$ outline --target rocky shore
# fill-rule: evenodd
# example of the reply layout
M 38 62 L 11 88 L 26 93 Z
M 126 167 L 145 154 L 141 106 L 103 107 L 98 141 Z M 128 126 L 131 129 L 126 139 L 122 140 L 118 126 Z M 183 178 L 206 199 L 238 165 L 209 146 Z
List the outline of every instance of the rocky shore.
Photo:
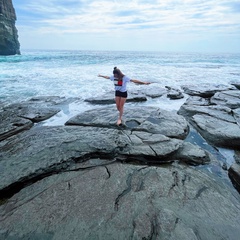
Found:
M 229 86 L 182 86 L 181 90 L 168 87 L 161 89 L 151 88 L 145 93 L 130 93 L 129 102 L 140 102 L 135 106 L 126 105 L 124 114 L 125 120 L 123 126 L 117 128 L 116 123 L 117 113 L 112 94 L 84 100 L 93 104 L 93 108 L 68 119 L 63 126 L 45 126 L 41 123 L 58 113 L 76 99 L 67 99 L 59 97 L 36 97 L 23 102 L 0 107 L 0 172 L 1 176 L 0 187 L 0 239 L 151 239 L 228 239 L 234 240 L 239 238 L 240 204 L 240 151 L 240 97 L 239 84 L 235 83 Z M 234 163 L 230 166 L 224 166 L 217 156 L 190 138 L 192 128 L 216 153 L 219 147 L 234 150 Z M 141 108 L 141 103 L 153 98 L 160 98 L 164 95 L 176 102 L 186 96 L 185 102 L 178 111 L 167 111 L 157 107 Z M 216 170 L 209 172 L 207 168 Z

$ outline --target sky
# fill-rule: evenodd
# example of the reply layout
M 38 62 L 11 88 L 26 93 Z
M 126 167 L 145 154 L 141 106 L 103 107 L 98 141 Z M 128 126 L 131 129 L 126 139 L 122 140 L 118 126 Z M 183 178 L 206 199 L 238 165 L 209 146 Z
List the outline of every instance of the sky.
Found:
M 19 40 L 21 45 L 21 49 L 48 49 L 71 50 L 138 51 L 168 51 L 191 52 L 233 52 L 240 53 L 240 0 L 234 0 L 151 0 L 51 0 L 12 0 L 17 16 L 16 26 L 18 30 Z

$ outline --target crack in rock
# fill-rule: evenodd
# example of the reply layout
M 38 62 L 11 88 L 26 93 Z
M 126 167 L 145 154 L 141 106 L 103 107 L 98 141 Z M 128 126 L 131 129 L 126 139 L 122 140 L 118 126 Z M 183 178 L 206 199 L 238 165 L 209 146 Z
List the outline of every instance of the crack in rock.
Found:
M 121 194 L 119 194 L 115 201 L 115 205 L 114 210 L 117 211 L 118 211 L 119 206 L 119 202 L 121 198 L 122 198 L 128 193 L 131 191 L 131 184 L 133 175 L 135 171 L 133 173 L 129 174 L 126 181 L 127 185 L 127 188 L 124 190 L 123 191 Z
M 119 194 L 115 201 L 114 211 L 118 211 L 119 207 L 119 201 L 132 190 L 133 178 L 138 173 L 146 168 L 147 167 L 144 167 L 137 170 L 136 170 L 129 174 L 126 181 L 127 187 L 123 192 Z M 144 179 L 141 178 L 136 185 L 136 187 L 134 191 L 137 192 L 144 190 Z M 148 173 L 148 172 L 144 174 L 144 178 Z
M 194 199 L 198 199 L 201 195 L 202 193 L 208 189 L 208 187 L 204 186 L 203 187 L 199 189 L 194 198 Z
M 50 167 L 49 168 L 47 172 L 39 173 L 35 174 L 35 176 L 29 176 L 25 178 L 19 180 L 19 181 L 12 184 L 5 188 L 0 191 L 0 198 L 1 202 L 5 203 L 5 201 L 26 187 L 33 184 L 38 181 L 56 174 L 59 174 L 67 172 L 75 172 L 80 171 L 89 170 L 93 169 L 97 167 L 105 166 L 108 176 L 109 179 L 111 175 L 106 166 L 107 165 L 111 164 L 117 161 L 117 159 L 113 159 L 112 161 L 105 162 L 101 164 L 95 165 L 91 165 L 83 167 L 79 167 L 71 169 L 70 162 L 66 162 L 59 164 L 55 164 Z M 69 190 L 70 189 L 70 185 L 68 185 Z

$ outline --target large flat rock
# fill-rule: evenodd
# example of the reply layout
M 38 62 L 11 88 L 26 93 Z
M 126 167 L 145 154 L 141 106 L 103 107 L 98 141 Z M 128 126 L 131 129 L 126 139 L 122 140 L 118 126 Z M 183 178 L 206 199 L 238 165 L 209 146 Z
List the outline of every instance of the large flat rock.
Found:
M 182 139 L 186 137 L 189 131 L 188 124 L 185 118 L 173 112 L 168 111 L 160 109 L 161 108 L 151 107 L 144 108 L 138 107 L 125 107 L 124 116 L 124 128 L 133 131 L 144 131 L 152 133 L 157 133 L 162 134 L 168 137 Z M 116 128 L 116 121 L 118 117 L 118 113 L 115 107 L 110 106 L 103 108 L 97 109 L 87 111 L 76 116 L 70 119 L 66 123 L 66 125 L 91 126 L 98 127 L 104 127 L 108 128 L 112 127 Z
M 193 165 L 215 163 L 216 159 L 206 151 L 198 146 L 184 141 L 189 131 L 189 125 L 183 116 L 156 108 L 126 107 L 124 115 L 125 126 L 116 127 L 117 112 L 115 107 L 109 106 L 104 108 L 88 111 L 78 115 L 70 120 L 65 126 L 58 126 L 48 127 L 37 124 L 29 130 L 10 137 L 0 142 L 0 239 L 16 240 L 37 239 L 51 240 L 72 239 L 198 239 L 226 239 L 233 240 L 238 239 L 240 232 L 239 228 L 240 214 L 240 196 L 231 185 L 212 173 L 188 167 L 188 164 Z M 218 167 L 219 175 L 224 174 L 223 170 Z
M 198 154 L 195 155 L 188 151 L 188 146 L 184 145 L 182 140 L 167 137 L 161 134 L 136 131 L 132 132 L 127 130 L 123 130 L 94 127 L 68 126 L 60 127 L 35 127 L 26 132 L 24 132 L 0 143 L 0 169 L 1 179 L 0 184 L 1 196 L 11 189 L 27 182 L 43 176 L 55 172 L 59 172 L 72 166 L 77 162 L 85 161 L 93 157 L 113 159 L 119 159 L 126 161 L 163 163 L 176 160 L 184 161 L 194 165 L 208 163 L 210 160 L 208 153 L 196 146 L 191 146 Z
M 173 240 L 206 239 L 217 240 L 221 239 L 228 240 L 238 240 L 240 233 L 239 223 L 240 219 L 240 196 L 230 189 L 228 185 L 221 184 L 213 180 L 209 175 L 193 169 L 176 165 L 167 167 L 151 167 L 114 163 L 106 166 L 84 169 L 78 172 L 68 172 L 51 176 L 35 183 L 15 195 L 6 203 L 0 207 L 0 239 L 18 240 L 29 239 L 49 239 L 53 240 L 78 239 L 102 239 L 106 240 L 121 239 L 160 239 Z
M 217 146 L 230 148 L 239 149 L 240 143 L 240 128 L 238 124 L 220 120 L 214 117 L 203 115 L 197 114 L 193 116 L 193 120 L 192 120 L 194 124 L 203 137 L 209 141 L 211 143 Z
M 182 105 L 178 112 L 178 113 L 182 115 L 188 119 L 192 117 L 197 114 L 205 115 L 214 117 L 221 120 L 233 123 L 236 123 L 236 118 L 234 117 L 232 109 L 231 109 L 227 107 L 214 105 L 207 106 L 193 105 L 189 104 L 186 104 Z

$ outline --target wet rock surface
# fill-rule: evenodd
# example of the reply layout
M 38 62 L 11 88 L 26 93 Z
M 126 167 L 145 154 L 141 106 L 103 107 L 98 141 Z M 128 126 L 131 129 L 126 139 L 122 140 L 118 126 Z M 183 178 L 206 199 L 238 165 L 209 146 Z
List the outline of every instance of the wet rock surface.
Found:
M 238 191 L 240 192 L 240 165 L 239 163 L 235 163 L 229 168 L 228 173 L 230 178 Z
M 240 145 L 240 137 L 239 116 L 239 112 L 238 108 L 240 103 L 240 90 L 235 90 L 226 92 L 216 93 L 210 100 L 207 106 L 206 101 L 199 98 L 189 98 L 187 102 L 183 105 L 181 107 L 178 113 L 186 117 L 191 124 L 197 129 L 206 140 L 215 145 L 225 147 L 231 148 L 238 149 Z M 216 104 L 216 99 L 219 98 L 219 94 L 220 94 L 225 96 L 217 106 Z M 230 98 L 227 100 L 226 94 Z M 216 105 L 212 105 L 214 101 Z
M 61 110 L 61 105 L 71 102 L 72 100 L 68 100 L 64 98 L 53 96 L 47 96 L 45 97 L 40 97 L 32 98 L 26 101 L 19 103 L 12 104 L 7 106 L 3 106 L 0 112 L 0 141 L 5 139 L 20 132 L 32 128 L 33 124 L 48 119 L 53 116 Z
M 35 127 L 27 131 L 12 137 L 1 143 L 0 163 L 1 175 L 0 189 L 4 193 L 17 184 L 20 184 L 56 171 L 60 171 L 69 167 L 76 162 L 81 161 L 95 157 L 114 159 L 120 159 L 126 162 L 132 161 L 146 163 L 162 163 L 171 162 L 175 160 L 183 161 L 192 165 L 204 164 L 210 162 L 210 157 L 208 153 L 199 147 L 183 141 L 182 138 L 187 135 L 188 125 L 181 116 L 175 116 L 165 110 L 161 112 L 162 122 L 156 120 L 155 127 L 146 123 L 148 119 L 144 119 L 144 111 L 141 112 L 142 118 L 144 125 L 139 127 L 126 129 L 116 127 L 112 128 L 105 125 L 101 125 L 98 120 L 94 120 L 93 116 L 96 112 L 89 111 L 82 114 L 84 119 L 92 119 L 92 126 Z M 103 107 L 102 112 L 98 110 L 96 115 L 104 121 L 104 112 L 109 112 L 109 109 Z M 147 109 L 145 113 L 156 112 L 160 111 L 158 108 Z M 125 115 L 138 116 L 140 110 L 135 113 L 130 113 L 131 111 Z M 76 118 L 79 124 L 81 123 L 79 120 L 82 115 L 78 115 Z M 171 115 L 171 121 L 166 119 Z M 159 126 L 162 126 L 161 132 Z
M 189 130 L 187 121 L 183 117 L 178 115 L 175 113 L 158 108 L 154 107 L 143 108 L 139 107 L 129 107 L 125 109 L 122 129 L 125 129 L 143 131 L 153 133 L 159 133 L 164 135 L 168 137 L 172 137 L 180 139 L 184 139 L 187 135 Z M 118 115 L 115 106 L 113 107 L 109 107 L 101 108 L 96 111 L 96 109 L 87 111 L 72 118 L 67 121 L 65 125 L 91 126 L 111 128 L 112 127 L 116 128 L 116 122 Z
M 222 239 L 237 240 L 240 234 L 239 223 L 240 210 L 239 205 L 240 196 L 230 192 L 226 186 L 214 183 L 209 176 L 193 169 L 179 165 L 164 167 L 156 167 L 140 166 L 117 163 L 113 163 L 108 165 L 90 168 L 75 172 L 67 172 L 46 178 L 24 189 L 13 197 L 4 205 L 0 207 L 0 237 L 6 239 L 80 239 L 105 239 L 211 239 L 215 240 Z
M 26 119 L 19 117 L 11 111 L 1 111 L 0 114 L 0 141 L 1 141 L 22 131 L 29 129 L 33 126 L 33 122 L 27 119 Z
M 181 90 L 180 89 L 176 89 L 171 87 L 166 86 L 167 89 L 169 90 L 167 94 L 167 97 L 173 100 L 184 98 L 184 96 Z
M 115 104 L 115 94 L 113 91 L 112 93 L 104 94 L 105 95 L 96 96 L 91 98 L 85 99 L 85 102 L 88 102 L 94 104 Z M 129 93 L 131 94 L 128 94 L 128 98 L 127 101 L 130 102 L 142 102 L 147 101 L 146 95 L 133 94 Z
M 49 117 L 68 103 L 74 101 L 55 97 L 41 97 L 32 99 L 27 102 L 3 107 L 0 113 L 2 118 L 7 116 L 2 127 L 8 126 L 11 121 L 17 123 L 23 121 L 31 125 L 29 130 L 21 132 L 17 131 L 0 142 L 0 239 L 80 239 L 118 239 L 225 239 L 234 240 L 239 238 L 240 204 L 240 196 L 237 191 L 239 182 L 238 150 L 234 152 L 236 161 L 228 170 L 228 174 L 236 189 L 233 188 L 229 179 L 222 180 L 219 175 L 227 176 L 227 172 L 222 169 L 213 155 L 195 143 L 186 141 L 190 124 L 213 146 L 223 145 L 237 150 L 239 142 L 239 119 L 238 94 L 237 90 L 230 90 L 226 97 L 231 95 L 231 103 L 224 101 L 220 103 L 211 101 L 215 94 L 211 97 L 203 98 L 198 95 L 190 97 L 177 113 L 168 111 L 156 107 L 126 106 L 124 114 L 124 122 L 122 127 L 116 126 L 117 112 L 115 106 L 108 106 L 83 112 L 68 120 L 64 126 L 46 126 L 36 123 Z M 201 170 L 202 164 L 217 169 L 218 173 Z M 209 92 L 203 94 L 210 96 Z
M 207 94 L 204 90 L 200 95 L 198 87 L 197 90 L 191 90 L 191 94 L 194 96 L 189 97 L 185 103 L 181 107 L 178 112 L 179 114 L 183 115 L 196 130 L 211 144 L 215 146 L 224 147 L 232 149 L 235 149 L 235 156 L 236 162 L 228 169 L 229 176 L 233 183 L 236 188 L 240 193 L 240 173 L 239 156 L 238 152 L 240 144 L 240 112 L 239 108 L 240 102 L 240 90 L 230 90 L 222 89 L 216 92 L 212 96 Z M 232 84 L 237 87 L 238 83 Z
M 210 103 L 213 104 L 218 105 L 222 105 L 228 107 L 232 109 L 240 108 L 240 91 L 238 90 L 234 90 L 236 91 L 227 91 L 219 92 L 215 94 L 214 95 L 210 100 Z
M 215 93 L 223 91 L 232 90 L 236 89 L 235 87 L 230 85 L 227 86 L 223 85 L 219 85 L 210 84 L 206 85 L 197 85 L 199 86 L 193 85 L 188 85 L 182 86 L 183 89 L 185 93 L 191 96 L 199 96 L 204 98 L 208 98 L 212 97 Z

